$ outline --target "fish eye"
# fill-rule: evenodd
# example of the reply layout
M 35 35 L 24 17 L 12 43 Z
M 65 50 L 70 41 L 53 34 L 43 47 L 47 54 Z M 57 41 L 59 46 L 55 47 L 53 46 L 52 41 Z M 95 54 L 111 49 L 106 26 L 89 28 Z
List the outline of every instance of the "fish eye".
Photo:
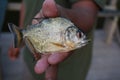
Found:
M 80 38 L 82 37 L 81 31 L 78 29 L 78 31 L 76 33 L 77 37 Z

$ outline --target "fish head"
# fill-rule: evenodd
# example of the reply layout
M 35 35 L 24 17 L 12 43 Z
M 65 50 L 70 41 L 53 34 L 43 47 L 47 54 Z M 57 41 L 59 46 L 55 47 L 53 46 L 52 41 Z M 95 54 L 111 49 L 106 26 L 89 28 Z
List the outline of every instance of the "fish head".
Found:
M 73 50 L 81 47 L 86 45 L 86 44 L 90 41 L 86 39 L 86 36 L 80 29 L 73 25 L 73 26 L 68 27 L 65 32 L 65 45 L 71 50 Z

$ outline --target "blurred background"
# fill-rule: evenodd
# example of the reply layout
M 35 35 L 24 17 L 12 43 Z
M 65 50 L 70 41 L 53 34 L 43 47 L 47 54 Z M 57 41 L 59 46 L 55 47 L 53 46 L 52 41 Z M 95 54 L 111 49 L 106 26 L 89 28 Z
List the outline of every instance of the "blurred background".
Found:
M 94 34 L 94 42 L 93 55 L 92 62 L 89 73 L 87 77 L 87 80 L 120 80 L 120 26 L 120 18 L 119 20 L 120 12 L 120 0 L 108 0 L 105 7 L 104 6 L 104 10 L 99 12 L 98 17 L 96 28 Z M 10 46 L 12 42 L 13 37 L 10 33 L 7 26 L 8 22 L 11 22 L 17 25 L 19 25 L 19 17 L 21 4 L 21 0 L 8 0 L 10 1 L 4 0 L 0 0 L 0 80 L 34 80 L 27 69 L 25 64 L 22 58 L 22 53 L 20 56 L 16 61 L 10 61 L 7 54 L 8 53 L 8 49 Z

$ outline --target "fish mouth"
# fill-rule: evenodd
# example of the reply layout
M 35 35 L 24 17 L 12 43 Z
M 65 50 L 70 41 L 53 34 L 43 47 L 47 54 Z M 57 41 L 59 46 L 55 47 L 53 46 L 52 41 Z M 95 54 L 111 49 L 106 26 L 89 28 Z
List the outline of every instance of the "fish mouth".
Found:
M 91 40 L 85 40 L 85 39 L 77 43 L 76 48 L 79 48 L 84 46 L 88 44 Z

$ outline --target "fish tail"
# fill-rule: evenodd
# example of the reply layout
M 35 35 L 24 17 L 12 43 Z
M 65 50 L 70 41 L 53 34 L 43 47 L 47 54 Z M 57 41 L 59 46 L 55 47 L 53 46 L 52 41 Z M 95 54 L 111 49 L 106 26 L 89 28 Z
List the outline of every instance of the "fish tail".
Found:
M 21 47 L 22 45 L 23 38 L 21 37 L 23 37 L 22 30 L 15 25 L 11 23 L 8 23 L 8 25 L 10 32 L 12 32 L 14 36 L 14 47 L 17 48 Z

